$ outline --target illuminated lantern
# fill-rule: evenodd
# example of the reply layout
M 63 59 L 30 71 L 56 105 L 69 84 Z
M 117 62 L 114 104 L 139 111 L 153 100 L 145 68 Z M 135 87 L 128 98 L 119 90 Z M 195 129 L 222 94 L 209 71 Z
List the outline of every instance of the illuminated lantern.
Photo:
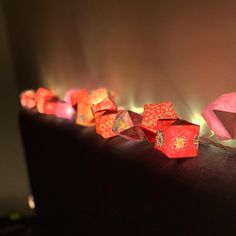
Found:
M 20 99 L 21 105 L 25 108 L 30 109 L 34 108 L 36 104 L 35 99 L 35 91 L 33 90 L 27 90 L 23 92 L 20 95 Z
M 57 102 L 57 104 L 55 116 L 60 118 L 67 119 L 72 119 L 73 116 L 75 112 L 74 108 L 69 104 L 67 103 L 61 102 Z
M 224 140 L 235 139 L 236 137 L 236 93 L 234 92 L 235 93 L 230 93 L 224 94 L 219 97 L 205 108 L 202 113 L 203 118 L 205 119 L 207 123 L 211 130 L 213 130 L 216 135 L 220 140 Z
M 142 123 L 142 127 L 146 137 L 149 142 L 155 142 L 155 137 L 157 129 L 157 121 L 160 119 L 178 119 L 177 114 L 171 102 L 162 102 L 164 103 L 156 104 L 146 104 L 144 105 L 144 109 Z
M 157 128 L 154 148 L 160 151 L 170 158 L 184 158 L 195 157 L 198 155 L 199 135 L 200 126 L 188 122 L 184 120 L 176 119 L 178 120 L 161 120 L 157 121 Z
M 105 88 L 99 88 L 95 90 L 93 90 L 91 91 L 90 96 L 90 104 L 95 104 L 95 105 L 101 102 L 105 99 L 108 98 L 112 98 L 110 99 L 115 100 L 115 97 L 114 92 L 112 92 L 108 90 Z
M 80 125 L 87 126 L 94 126 L 95 124 L 95 119 L 94 115 L 96 111 L 96 116 L 103 114 L 103 112 L 99 112 L 97 111 L 101 108 L 97 107 L 96 109 L 96 105 L 109 97 L 110 94 L 108 90 L 104 88 L 98 88 L 100 89 L 93 90 L 90 94 L 85 90 L 81 90 L 79 95 L 79 97 L 77 93 L 77 116 L 76 123 Z M 93 112 L 92 108 L 97 110 Z M 99 105 L 102 106 L 102 104 Z
M 45 97 L 49 98 L 54 96 L 54 93 L 50 90 L 44 88 L 41 88 L 37 89 L 37 90 L 35 94 L 35 100 L 37 104 L 41 99 L 47 98 Z
M 104 100 L 97 104 L 92 106 L 92 109 L 94 113 L 102 111 L 117 111 L 117 107 L 115 103 L 112 99 L 108 98 L 105 98 Z
M 96 118 L 96 130 L 97 134 L 101 135 L 103 138 L 108 139 L 106 138 L 111 138 L 118 135 L 112 130 L 117 113 L 115 112 L 116 113 L 111 113 L 103 114 L 103 115 Z
M 117 107 L 115 103 L 112 99 L 108 98 L 105 98 L 104 100 L 99 103 L 95 105 L 92 105 L 92 111 L 95 119 L 103 115 L 104 113 L 109 112 L 117 112 Z
M 84 89 L 80 90 L 78 90 L 74 95 L 75 100 L 76 98 L 77 108 L 77 113 L 76 124 L 89 127 L 90 126 L 94 126 L 95 124 L 94 117 L 93 113 L 91 109 L 90 99 L 88 91 Z
M 58 100 L 58 98 L 54 96 L 54 93 L 50 90 L 48 90 L 44 88 L 40 88 L 36 91 L 35 96 L 36 105 L 38 112 L 46 114 L 45 112 L 45 108 L 43 107 L 47 106 L 45 104 L 46 101 L 51 100 Z
M 67 91 L 64 97 L 64 101 L 70 104 L 74 107 L 75 106 L 79 103 L 84 103 L 84 102 L 88 103 L 89 98 L 88 95 L 89 97 L 89 92 L 85 89 L 74 89 Z
M 95 105 L 92 106 L 92 110 L 94 114 L 96 125 L 96 132 L 104 138 L 110 138 L 118 135 L 112 130 L 117 113 L 117 107 L 115 103 L 111 98 L 107 97 L 99 103 Z
M 130 140 L 144 141 L 144 135 L 143 131 L 141 127 L 142 115 L 139 114 L 128 110 L 124 110 L 126 111 L 119 111 L 116 117 L 113 128 L 113 131 L 117 134 L 125 139 Z
M 73 107 L 70 104 L 60 101 L 58 98 L 54 97 L 50 99 L 45 99 L 41 104 L 40 113 L 50 115 L 52 115 L 59 118 L 67 119 L 71 119 L 73 116 L 75 112 Z
M 94 126 L 95 124 L 95 118 L 104 114 L 105 110 L 101 111 L 98 110 L 102 109 L 106 109 L 113 102 L 109 101 L 110 97 L 112 100 L 113 96 L 112 93 L 111 93 L 105 88 L 100 88 L 95 90 L 94 90 L 89 93 L 85 91 L 87 90 L 80 90 L 79 97 L 77 93 L 77 116 L 76 123 L 80 125 L 87 126 Z M 100 106 L 105 106 L 103 105 L 108 106 L 103 108 Z M 96 106 L 96 105 L 100 103 L 102 103 L 100 105 Z M 115 104 L 112 105 L 115 106 Z M 107 103 L 106 105 L 104 104 Z
M 57 111 L 57 105 L 59 101 L 58 98 L 54 97 L 49 99 L 49 97 L 47 100 L 47 96 L 44 100 L 42 97 L 41 101 L 37 104 L 38 107 L 38 111 L 43 114 L 51 115 L 55 115 Z
M 91 109 L 91 105 L 86 103 L 83 103 L 79 104 L 78 102 L 77 107 L 77 113 L 76 124 L 78 124 L 84 126 L 90 127 L 95 125 L 95 122 L 93 113 Z

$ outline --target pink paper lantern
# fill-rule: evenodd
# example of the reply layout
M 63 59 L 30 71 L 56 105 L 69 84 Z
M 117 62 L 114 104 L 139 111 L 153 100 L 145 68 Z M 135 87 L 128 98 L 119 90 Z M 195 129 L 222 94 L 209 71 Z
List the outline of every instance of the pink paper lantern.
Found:
M 59 118 L 68 119 L 72 119 L 72 118 L 75 113 L 75 111 L 71 105 L 67 103 L 61 102 L 57 102 L 57 106 L 55 116 Z
M 213 130 L 216 135 L 220 140 L 224 140 L 235 139 L 236 137 L 236 93 L 234 92 L 235 93 L 230 93 L 224 94 L 219 97 L 205 108 L 202 113 L 203 118 L 205 119 L 209 127 Z

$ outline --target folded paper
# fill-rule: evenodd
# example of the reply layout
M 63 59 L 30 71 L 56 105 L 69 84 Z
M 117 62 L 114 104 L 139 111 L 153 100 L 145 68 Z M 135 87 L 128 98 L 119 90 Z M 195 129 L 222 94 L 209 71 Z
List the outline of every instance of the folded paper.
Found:
M 103 138 L 108 139 L 106 138 L 111 138 L 118 135 L 113 131 L 114 122 L 117 114 L 116 112 L 111 113 L 110 112 L 103 114 L 103 115 L 96 118 L 96 130 L 97 134 L 101 135 Z
M 92 110 L 94 115 L 96 126 L 96 132 L 104 138 L 110 138 L 118 135 L 112 130 L 117 113 L 117 107 L 115 103 L 110 97 L 107 97 L 95 105 L 93 103 L 92 108 Z M 108 96 L 110 95 L 108 94 L 107 94 Z
M 99 88 L 99 89 L 94 90 L 89 93 L 84 90 L 81 90 L 79 94 L 77 94 L 77 116 L 76 123 L 80 125 L 87 126 L 94 126 L 95 124 L 95 118 L 102 115 L 106 109 L 106 107 L 110 101 L 109 100 L 110 97 L 112 97 L 110 93 L 107 89 L 103 88 Z
M 111 98 L 108 97 L 106 98 L 102 101 L 99 103 L 95 105 L 92 105 L 93 114 L 94 113 L 105 111 L 110 111 L 112 112 L 117 111 L 117 107 L 115 103 Z
M 224 94 L 219 97 L 205 108 L 202 113 L 203 118 L 205 119 L 207 123 L 210 128 L 220 140 L 224 140 L 235 139 L 236 137 L 236 93 L 234 92 L 235 93 L 230 93 Z
M 41 88 L 37 89 L 37 90 L 35 94 L 35 100 L 37 104 L 41 99 L 47 98 L 50 98 L 54 96 L 55 96 L 54 93 L 50 90 L 44 88 Z
M 94 120 L 94 116 L 91 109 L 90 98 L 89 93 L 87 90 L 83 89 L 79 91 L 77 91 L 76 95 L 74 95 L 76 99 L 77 109 L 77 113 L 76 124 L 89 127 L 90 126 L 94 126 L 95 124 Z
M 69 104 L 64 102 L 57 102 L 57 107 L 55 115 L 56 117 L 66 119 L 72 119 L 75 113 L 75 111 L 73 107 Z
M 199 137 L 199 132 L 200 128 L 199 126 L 188 122 L 184 120 L 177 119 L 175 120 L 157 120 L 157 128 L 154 148 L 160 151 L 170 158 L 184 158 L 195 157 L 198 155 Z
M 114 122 L 113 131 L 117 134 L 123 138 L 127 140 L 132 140 L 143 141 L 144 139 L 144 133 L 141 127 L 142 115 L 139 114 L 128 110 L 123 110 L 125 111 L 119 111 Z
M 85 102 L 88 103 L 89 97 L 89 92 L 85 89 L 71 89 L 73 90 L 69 90 L 65 93 L 64 100 L 65 102 L 71 104 L 74 108 L 78 103 L 80 104 Z
M 146 137 L 149 142 L 155 142 L 155 137 L 157 129 L 157 121 L 160 119 L 177 119 L 177 114 L 171 102 L 162 102 L 164 103 L 156 104 L 146 104 L 144 105 L 144 109 L 142 123 L 142 127 Z
M 50 90 L 44 88 L 40 88 L 36 91 L 35 96 L 36 105 L 38 112 L 46 114 L 45 112 L 45 108 L 46 110 L 48 109 L 44 107 L 47 107 L 46 102 L 47 101 L 52 100 L 50 101 L 55 101 L 59 99 L 56 97 L 55 97 L 54 93 Z M 50 108 L 50 105 L 49 106 Z

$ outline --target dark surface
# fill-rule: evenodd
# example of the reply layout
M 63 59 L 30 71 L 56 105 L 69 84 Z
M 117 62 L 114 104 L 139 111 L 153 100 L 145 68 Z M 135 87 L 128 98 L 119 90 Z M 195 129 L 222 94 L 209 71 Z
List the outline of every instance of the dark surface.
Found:
M 26 156 L 31 183 L 36 203 L 36 212 L 38 216 L 38 229 L 39 235 L 53 234 L 58 233 L 65 235 L 94 235 L 100 233 L 104 235 L 199 235 L 236 235 L 236 157 L 229 153 L 210 146 L 200 146 L 199 157 L 190 159 L 170 160 L 157 151 L 153 150 L 151 145 L 147 143 L 138 143 L 127 141 L 117 137 L 110 140 L 105 140 L 96 134 L 94 128 L 84 128 L 76 125 L 71 122 L 38 114 L 34 112 L 21 111 L 19 117 L 22 136 L 24 143 Z

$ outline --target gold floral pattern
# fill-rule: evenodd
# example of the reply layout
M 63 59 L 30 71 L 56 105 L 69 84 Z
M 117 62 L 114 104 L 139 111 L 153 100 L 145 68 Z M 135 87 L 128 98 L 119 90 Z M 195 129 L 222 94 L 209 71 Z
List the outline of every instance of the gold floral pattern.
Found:
M 199 135 L 196 135 L 194 139 L 194 146 L 197 150 L 198 149 L 199 143 Z
M 172 139 L 172 145 L 175 150 L 180 151 L 178 150 L 183 150 L 187 142 L 187 140 L 185 136 L 178 136 Z
M 177 119 L 177 114 L 171 102 L 162 102 L 164 103 L 156 104 L 145 104 L 144 107 L 144 111 L 143 115 L 142 126 L 152 131 L 156 132 L 156 125 L 158 120 L 161 119 Z
M 162 147 L 164 144 L 164 136 L 163 132 L 158 130 L 157 132 L 156 139 L 156 144 L 158 147 Z

